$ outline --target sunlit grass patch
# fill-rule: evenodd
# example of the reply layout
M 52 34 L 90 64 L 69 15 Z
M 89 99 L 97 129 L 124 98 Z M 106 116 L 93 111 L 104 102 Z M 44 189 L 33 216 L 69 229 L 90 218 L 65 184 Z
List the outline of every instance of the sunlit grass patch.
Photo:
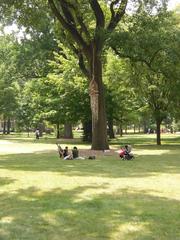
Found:
M 154 145 L 147 146 L 138 144 L 133 146 L 133 150 L 135 154 L 135 160 L 131 161 L 121 161 L 116 153 L 111 156 L 97 156 L 96 160 L 92 161 L 88 160 L 66 161 L 59 159 L 55 143 L 35 142 L 27 143 L 20 139 L 18 143 L 14 140 L 10 140 L 14 148 L 19 147 L 22 152 L 13 153 L 7 148 L 5 153 L 0 156 L 0 239 L 5 240 L 16 240 L 23 239 L 30 240 L 34 239 L 41 240 L 67 240 L 71 239 L 78 240 L 102 240 L 106 239 L 115 240 L 146 240 L 157 239 L 159 240 L 180 239 L 179 231 L 180 219 L 180 187 L 179 183 L 180 179 L 180 150 L 178 145 L 169 145 L 158 147 Z M 70 148 L 75 144 L 72 142 L 67 144 Z M 23 149 L 27 149 L 32 151 L 22 153 Z M 90 146 L 81 144 L 82 149 Z

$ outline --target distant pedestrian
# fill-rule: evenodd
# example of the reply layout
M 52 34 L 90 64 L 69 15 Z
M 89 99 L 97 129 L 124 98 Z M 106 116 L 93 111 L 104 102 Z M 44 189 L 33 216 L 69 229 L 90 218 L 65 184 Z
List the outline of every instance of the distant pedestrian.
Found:
M 36 129 L 35 133 L 36 139 L 39 139 L 40 135 L 40 133 L 39 129 Z

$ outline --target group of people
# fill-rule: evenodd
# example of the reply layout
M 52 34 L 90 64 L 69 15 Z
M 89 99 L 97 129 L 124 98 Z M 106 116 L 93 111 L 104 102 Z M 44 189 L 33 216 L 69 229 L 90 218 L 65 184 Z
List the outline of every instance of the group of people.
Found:
M 71 153 L 70 154 L 67 145 L 63 150 L 62 148 L 57 142 L 58 151 L 60 158 L 64 159 L 65 160 L 83 159 L 85 159 L 84 157 L 80 157 L 79 154 L 79 152 L 76 146 L 74 146 Z M 121 148 L 118 152 L 119 152 L 119 157 L 123 160 L 132 160 L 134 157 L 133 153 L 132 152 L 131 153 L 132 149 L 131 145 L 125 145 L 125 146 Z M 89 156 L 88 159 L 95 159 L 95 156 Z
M 123 160 L 132 160 L 134 157 L 133 153 L 132 152 L 131 153 L 132 149 L 131 145 L 126 145 L 120 149 L 119 152 L 119 157 Z
M 63 158 L 65 160 L 82 159 L 84 159 L 84 158 L 79 156 L 79 152 L 76 146 L 72 149 L 72 153 L 70 154 L 67 145 L 63 150 L 59 144 L 57 144 L 58 148 L 58 150 L 60 158 Z

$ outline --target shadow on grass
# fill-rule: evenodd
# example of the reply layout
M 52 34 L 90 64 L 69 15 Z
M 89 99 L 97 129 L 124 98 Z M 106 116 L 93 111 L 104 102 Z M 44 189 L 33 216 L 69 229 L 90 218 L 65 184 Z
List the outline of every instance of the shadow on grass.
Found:
M 63 144 L 77 144 L 77 145 L 81 144 L 85 145 L 89 145 L 89 143 L 84 143 L 81 138 L 68 139 L 60 138 L 62 139 L 57 139 L 53 137 L 52 138 L 48 137 L 43 137 L 39 139 L 38 140 L 33 137 L 18 136 L 8 135 L 10 136 L 5 135 L 1 135 L 0 138 L 0 140 L 11 141 L 13 143 L 23 143 L 40 144 L 54 144 L 58 143 Z
M 26 154 L 22 154 L 0 155 L 0 169 L 5 169 L 19 171 L 19 170 L 28 171 L 35 171 L 56 172 L 63 175 L 72 176 L 97 176 L 113 178 L 130 177 L 146 177 L 154 175 L 160 173 L 180 173 L 180 164 L 179 166 L 180 158 L 180 151 L 174 149 L 169 149 L 168 154 L 155 155 L 140 155 L 136 157 L 134 161 L 123 161 L 117 156 L 113 156 L 99 157 L 95 160 L 72 160 L 66 161 L 59 158 L 57 153 L 48 153 Z
M 120 145 L 120 146 L 128 144 L 135 145 L 142 145 L 147 146 L 149 145 L 156 146 L 156 135 L 154 134 L 140 135 L 136 134 L 138 135 L 124 135 L 123 137 L 119 137 L 115 139 L 110 141 L 110 144 L 113 145 Z M 162 145 L 180 145 L 180 136 L 162 135 L 161 142 L 162 140 Z
M 78 198 L 83 192 L 93 188 L 100 188 L 91 186 L 79 187 L 72 190 L 66 190 L 58 189 L 48 192 L 42 192 L 40 189 L 34 188 L 23 189 L 14 194 L 0 194 L 0 239 L 7 240 L 14 240 L 23 239 L 30 240 L 34 239 L 43 240 L 47 239 L 56 240 L 67 240 L 71 239 L 76 240 L 96 240 L 112 239 L 131 240 L 160 239 L 167 240 L 171 239 L 176 240 L 180 238 L 179 232 L 180 216 L 179 212 L 180 204 L 178 201 L 161 197 L 152 196 L 145 192 L 132 192 L 127 189 L 117 191 L 116 194 L 102 194 L 94 196 L 89 199 Z
M 7 185 L 12 183 L 16 180 L 6 177 L 0 177 L 0 186 Z

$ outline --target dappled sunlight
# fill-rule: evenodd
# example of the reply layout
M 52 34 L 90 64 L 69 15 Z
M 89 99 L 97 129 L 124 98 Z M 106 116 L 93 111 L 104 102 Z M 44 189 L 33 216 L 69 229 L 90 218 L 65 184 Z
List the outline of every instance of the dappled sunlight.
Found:
M 90 199 L 85 199 L 80 202 L 74 200 L 83 192 L 89 189 L 98 189 L 105 186 L 94 186 L 91 184 L 87 186 L 76 187 L 72 190 L 65 190 L 58 188 L 50 191 L 46 191 L 39 195 L 40 189 L 36 187 L 21 189 L 14 194 L 1 194 L 0 197 L 0 206 L 2 210 L 0 213 L 0 226 L 4 230 L 0 230 L 0 237 L 8 236 L 8 239 L 16 239 L 15 235 L 24 239 L 43 239 L 40 234 L 45 231 L 44 237 L 48 239 L 58 239 L 59 235 L 64 237 L 61 239 L 73 239 L 77 240 L 90 239 L 130 240 L 143 239 L 158 239 L 160 233 L 163 239 L 172 239 L 173 228 L 176 229 L 178 225 L 178 214 L 179 202 L 162 197 L 156 197 L 149 195 L 148 190 L 140 191 L 133 191 L 130 189 L 119 189 L 115 192 L 98 194 Z M 161 219 L 165 219 L 165 230 Z M 54 237 L 54 231 L 57 238 Z M 171 223 L 171 228 L 168 227 Z M 171 218 L 173 213 L 173 218 Z
M 1 186 L 0 193 L 17 192 L 20 190 L 30 188 L 36 187 L 39 189 L 38 196 L 42 195 L 48 191 L 53 191 L 57 189 L 66 190 L 72 190 L 78 187 L 85 187 L 84 191 L 75 194 L 74 202 L 80 202 L 86 200 L 91 199 L 99 195 L 106 194 L 115 194 L 125 189 L 129 189 L 133 192 L 140 191 L 148 191 L 150 195 L 154 196 L 163 197 L 170 199 L 180 200 L 180 186 L 174 183 L 180 182 L 180 175 L 176 174 L 159 173 L 155 172 L 154 175 L 143 178 L 143 182 L 141 176 L 130 179 L 127 177 L 114 178 L 97 176 L 92 177 L 88 176 L 69 176 L 59 172 L 47 172 L 49 171 L 35 172 L 30 171 L 26 172 L 22 171 L 17 171 L 1 169 L 0 174 L 3 177 L 8 175 L 9 179 L 13 179 L 15 180 L 11 183 Z M 26 196 L 22 196 L 22 200 L 29 201 L 33 201 L 37 200 L 35 195 L 32 199 Z
M 0 140 L 0 148 L 2 144 L 3 145 L 11 145 L 14 144 L 10 141 L 6 140 Z
M 0 218 L 0 224 L 7 223 L 5 224 L 10 223 L 14 220 L 14 217 L 10 216 L 7 216 Z
M 137 146 L 133 147 L 133 151 L 136 157 L 133 161 L 123 161 L 119 159 L 115 146 L 110 153 L 115 152 L 114 156 L 97 153 L 95 161 L 87 160 L 66 161 L 59 159 L 55 144 L 33 143 L 15 143 L 11 144 L 5 144 L 0 146 L 8 146 L 12 149 L 21 146 L 20 151 L 28 150 L 33 152 L 13 154 L 7 147 L 8 154 L 0 154 L 0 239 L 10 240 L 18 238 L 30 240 L 44 238 L 58 240 L 60 235 L 62 240 L 72 239 L 77 240 L 92 239 L 105 240 L 103 239 L 116 240 L 174 239 L 175 231 L 179 225 L 179 217 L 178 210 L 180 206 L 180 178 L 179 159 L 180 153 L 179 149 L 174 147 Z M 89 145 L 81 148 L 88 149 Z M 85 150 L 89 154 L 89 150 Z
M 115 240 L 121 240 L 132 239 L 136 239 L 141 232 L 145 232 L 150 234 L 149 230 L 148 229 L 148 223 L 139 222 L 135 220 L 135 221 L 122 224 L 118 226 L 116 230 L 112 233 L 111 238 Z
M 29 153 L 32 153 L 45 151 L 54 151 L 56 150 L 56 146 L 52 144 L 28 144 L 14 143 L 9 141 L 5 141 L 5 143 L 1 144 L 0 145 L 0 155 L 11 154 Z M 4 142 L 4 139 L 3 141 L 0 142 Z
M 134 154 L 139 155 L 160 155 L 167 154 L 171 151 L 170 150 L 160 149 L 159 150 L 155 149 L 149 150 L 151 149 L 135 149 L 133 152 Z
M 104 194 L 112 194 L 116 195 L 118 192 L 121 196 L 121 193 L 123 193 L 124 189 L 128 189 L 130 193 L 135 193 L 138 191 L 148 191 L 149 195 L 159 197 L 165 197 L 168 199 L 180 200 L 180 186 L 176 184 L 173 183 L 178 182 L 180 182 L 180 176 L 164 174 L 164 175 L 153 177 L 148 177 L 142 181 L 142 179 L 140 178 L 135 178 L 131 181 L 130 182 L 127 178 L 115 179 L 117 180 L 106 178 L 101 182 L 101 186 L 100 184 L 97 185 L 93 183 L 95 187 L 91 187 L 86 189 L 80 193 L 76 195 L 76 197 L 75 201 L 78 202 L 85 200 L 89 200 L 99 195 Z M 96 180 L 99 184 L 101 180 L 97 178 Z M 92 185 L 92 182 L 87 183 Z M 167 186 L 169 186 L 168 190 Z
M 58 219 L 54 213 L 43 213 L 41 216 L 43 220 L 43 221 L 47 222 L 47 224 L 52 226 L 57 227 L 59 226 L 59 222 Z
M 61 144 L 60 140 L 56 140 L 54 143 L 44 142 L 40 142 L 37 140 L 35 140 L 29 139 L 29 141 L 27 141 L 27 137 L 24 142 L 22 138 L 21 138 L 19 142 L 15 141 L 18 139 L 2 140 L 0 140 L 0 155 L 13 154 L 33 153 L 39 154 L 39 153 L 52 151 L 57 152 L 57 150 L 56 141 L 60 143 L 62 148 L 66 148 L 64 147 L 68 145 L 69 149 L 71 149 L 74 147 L 74 143 L 72 143 L 72 139 L 69 143 L 63 143 Z M 78 144 L 78 148 L 83 150 L 86 149 L 90 149 L 90 146 L 86 145 Z

